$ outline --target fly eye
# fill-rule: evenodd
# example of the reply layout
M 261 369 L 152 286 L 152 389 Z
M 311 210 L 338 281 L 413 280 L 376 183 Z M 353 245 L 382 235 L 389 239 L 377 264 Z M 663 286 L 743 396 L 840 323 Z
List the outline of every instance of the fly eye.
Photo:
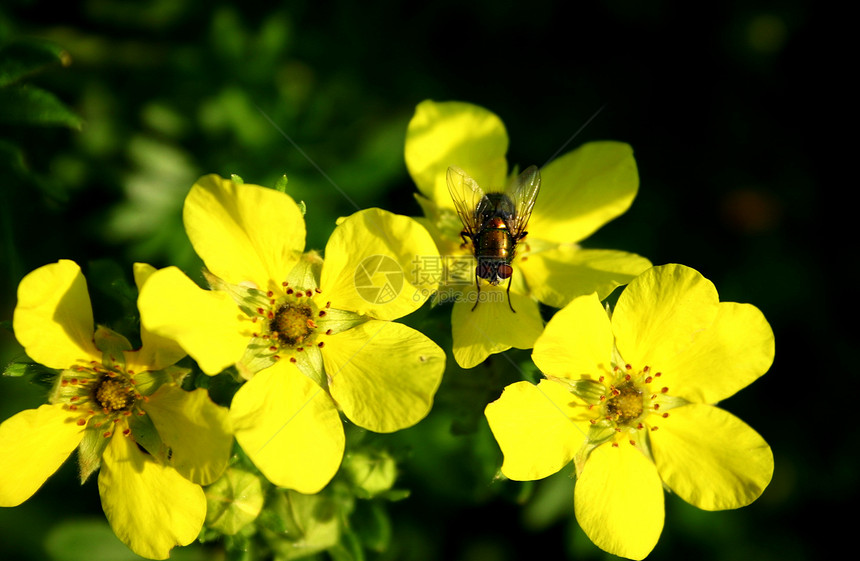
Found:
M 513 270 L 512 266 L 508 264 L 500 264 L 497 270 L 498 277 L 502 279 L 506 279 L 512 276 Z

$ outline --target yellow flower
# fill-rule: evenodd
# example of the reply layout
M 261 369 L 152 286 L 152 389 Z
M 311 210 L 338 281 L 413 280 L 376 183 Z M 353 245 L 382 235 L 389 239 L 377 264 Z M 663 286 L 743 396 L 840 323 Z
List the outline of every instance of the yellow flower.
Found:
M 463 368 L 471 368 L 493 354 L 512 348 L 531 348 L 543 328 L 537 301 L 559 308 L 578 296 L 596 292 L 602 299 L 651 265 L 646 259 L 628 252 L 580 248 L 579 243 L 610 220 L 626 212 L 638 190 L 638 171 L 629 145 L 617 142 L 591 142 L 563 155 L 541 169 L 541 187 L 527 228 L 528 236 L 518 244 L 509 298 L 517 316 L 511 314 L 503 285 L 481 287 L 481 303 L 472 309 L 478 297 L 474 284 L 475 261 L 459 236 L 462 227 L 446 184 L 447 167 L 459 166 L 485 190 L 506 185 L 509 172 L 505 156 L 509 141 L 503 123 L 495 114 L 481 107 L 461 102 L 438 103 L 428 100 L 419 104 L 408 128 L 405 149 L 406 165 L 421 194 L 416 196 L 425 213 L 425 222 L 447 263 L 471 269 L 464 276 L 447 269 L 442 280 L 450 283 L 443 295 L 455 286 L 463 291 L 456 293 L 452 319 L 454 357 Z
M 205 390 L 184 391 L 173 381 L 183 373 L 171 366 L 186 354 L 174 344 L 142 329 L 142 348 L 133 351 L 125 338 L 102 327 L 95 330 L 86 282 L 76 263 L 64 260 L 34 270 L 21 281 L 13 323 L 15 334 L 31 359 L 51 368 L 61 370 L 48 404 L 16 414 L 0 426 L 0 506 L 16 506 L 31 497 L 77 447 L 82 481 L 99 468 L 98 483 L 103 509 L 116 535 L 140 556 L 165 559 L 174 545 L 187 545 L 197 537 L 205 518 L 206 502 L 201 486 L 214 482 L 227 465 L 232 446 L 226 410 L 211 402 Z M 140 289 L 154 269 L 139 263 L 134 268 L 136 283 Z
M 297 204 L 285 193 L 207 175 L 194 184 L 184 205 L 184 222 L 190 240 L 207 267 L 211 290 L 201 289 L 174 266 L 156 272 L 141 294 L 142 322 L 148 329 L 176 340 L 207 374 L 215 374 L 234 364 L 247 381 L 236 394 L 229 410 L 238 443 L 271 482 L 304 493 L 317 493 L 332 479 L 341 462 L 344 450 L 344 433 L 338 410 L 354 423 L 375 432 L 391 432 L 413 425 L 429 412 L 444 369 L 444 352 L 426 336 L 406 326 L 391 321 L 418 309 L 434 289 L 415 268 L 418 257 L 438 255 L 434 242 L 424 228 L 414 220 L 377 209 L 364 210 L 340 221 L 325 249 L 325 262 L 315 253 L 302 254 L 305 242 L 305 222 Z
M 774 359 L 774 340 L 770 326 L 758 309 L 748 304 L 720 302 L 714 285 L 694 270 L 677 264 L 650 269 L 627 285 L 609 319 L 596 294 L 577 298 L 555 315 L 535 345 L 532 359 L 546 377 L 537 386 L 521 381 L 507 387 L 500 398 L 486 407 L 485 414 L 504 455 L 502 473 L 514 480 L 534 480 L 553 474 L 573 460 L 577 476 L 574 501 L 576 519 L 593 542 L 607 552 L 634 559 L 645 558 L 657 543 L 664 522 L 663 485 L 698 509 L 715 510 L 738 508 L 754 501 L 771 481 L 774 457 L 766 441 L 744 422 L 713 404 L 733 395 L 766 372 Z

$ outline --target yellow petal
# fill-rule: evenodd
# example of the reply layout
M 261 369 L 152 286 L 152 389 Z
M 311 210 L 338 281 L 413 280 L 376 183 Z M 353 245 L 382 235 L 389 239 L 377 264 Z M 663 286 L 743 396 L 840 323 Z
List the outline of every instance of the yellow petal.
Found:
M 764 374 L 771 366 L 774 356 L 774 337 L 770 326 L 760 311 L 752 305 L 724 302 L 719 305 L 717 317 L 712 325 L 697 335 L 693 344 L 664 366 L 665 383 L 669 384 L 672 394 L 695 402 L 713 404 L 732 395 Z
M 502 473 L 510 479 L 523 481 L 541 479 L 557 472 L 570 462 L 583 443 L 589 427 L 583 402 L 574 396 L 560 383 L 543 380 L 536 386 L 527 382 L 517 382 L 506 387 L 500 398 L 485 407 L 485 414 L 492 432 L 504 455 Z
M 668 417 L 657 422 L 658 430 L 650 432 L 654 459 L 663 481 L 680 497 L 696 507 L 707 510 L 718 510 L 738 508 L 749 504 L 759 497 L 771 480 L 774 466 L 771 449 L 761 436 L 740 419 L 717 407 L 695 404 L 672 409 Z
M 232 449 L 233 440 L 228 419 L 228 410 L 213 403 L 205 390 L 201 388 L 188 392 L 172 384 L 164 384 L 144 403 L 144 410 L 151 418 L 163 443 L 170 449 L 169 462 L 181 475 L 195 483 L 207 485 L 215 481 L 227 466 Z
M 326 339 L 322 354 L 331 394 L 349 420 L 362 427 L 377 432 L 393 432 L 413 425 L 425 417 L 430 410 L 445 367 L 445 352 L 423 334 L 407 326 L 392 322 L 369 321 Z
M 446 182 L 447 168 L 452 165 L 460 167 L 473 177 L 484 190 L 505 185 L 507 166 L 505 156 L 508 146 L 508 137 L 503 123 L 495 114 L 479 106 L 461 102 L 437 102 L 426 100 L 417 105 L 414 115 L 408 126 L 405 148 L 406 165 L 419 190 L 438 204 L 453 208 Z
M 662 485 L 654 464 L 634 447 L 622 442 L 617 448 L 605 443 L 592 451 L 577 481 L 575 489 L 575 513 L 578 522 L 591 541 L 603 550 L 615 555 L 637 560 L 644 559 L 656 546 L 664 524 L 664 501 Z
M 453 353 L 456 361 L 463 368 L 471 368 L 479 364 L 492 354 L 503 352 L 512 347 L 524 349 L 532 347 L 543 329 L 543 323 L 537 303 L 527 296 L 511 291 L 510 300 L 515 312 L 511 312 L 505 288 L 501 285 L 493 286 L 484 284 L 481 288 L 480 300 L 477 306 L 472 309 L 477 298 L 474 285 L 463 292 L 463 297 L 454 303 L 452 318 Z
M 341 463 L 345 444 L 342 422 L 328 394 L 302 374 L 289 361 L 281 361 L 258 373 L 241 387 L 233 398 L 230 415 L 237 441 L 262 473 L 274 484 L 308 494 L 317 493 L 331 480 Z
M 7 507 L 17 506 L 34 494 L 41 486 L 61 465 L 82 440 L 84 427 L 77 425 L 76 421 L 62 405 L 51 405 L 45 404 L 36 409 L 22 411 L 0 424 L 0 498 L 0 506 Z
M 201 487 L 185 479 L 172 467 L 159 465 L 148 455 L 140 451 L 132 439 L 116 433 L 104 453 L 98 480 L 99 491 L 104 512 L 115 534 L 136 554 L 152 559 L 166 559 L 174 545 L 188 545 L 197 538 L 205 518 L 206 500 Z
M 51 368 L 64 369 L 82 361 L 101 360 L 101 354 L 93 343 L 94 325 L 91 306 L 85 279 L 77 264 L 67 259 L 35 269 L 23 278 L 18 289 L 18 302 L 14 313 L 13 326 L 16 337 L 33 360 Z
M 606 298 L 616 287 L 626 284 L 651 266 L 650 261 L 638 255 L 621 251 L 581 249 L 570 245 L 562 245 L 543 251 L 531 253 L 519 260 L 519 266 L 526 278 L 533 297 L 548 305 L 560 308 L 575 297 L 596 292 L 601 299 Z
M 584 239 L 609 221 L 625 212 L 630 206 L 637 193 L 639 182 L 638 171 L 631 147 L 624 143 L 608 141 L 588 143 L 556 159 L 541 169 L 541 188 L 527 229 L 536 238 L 558 242 L 576 242 Z
M 167 267 L 151 275 L 142 289 L 138 301 L 142 324 L 146 330 L 176 341 L 199 365 L 205 373 L 213 375 L 234 364 L 241 358 L 250 339 L 249 322 L 227 293 L 201 289 L 176 267 Z
M 173 340 L 153 333 L 141 325 L 141 337 L 142 345 L 140 349 L 132 353 L 126 353 L 126 363 L 133 363 L 138 366 L 138 371 L 144 371 L 139 367 L 144 366 L 146 370 L 160 370 L 174 364 L 183 358 L 186 354 L 179 344 Z M 142 263 L 135 263 L 133 271 L 136 284 L 139 292 L 152 274 L 156 272 L 155 268 L 150 265 Z
M 186 198 L 183 215 L 186 231 L 196 252 L 203 260 L 210 271 L 220 278 L 232 284 L 251 282 L 263 290 L 278 288 L 297 262 L 305 243 L 305 224 L 300 210 L 291 197 L 278 191 L 250 184 L 238 184 L 210 173 L 197 181 Z
M 435 289 L 438 280 L 422 273 L 420 266 L 425 259 L 438 263 L 439 258 L 435 243 L 424 227 L 412 218 L 373 208 L 358 212 L 340 222 L 330 237 L 325 250 L 325 261 L 321 275 L 321 298 L 332 302 L 333 307 L 368 315 L 380 319 L 397 319 L 419 308 Z
M 717 291 L 712 283 L 695 270 L 681 265 L 672 264 L 651 268 L 629 283 L 618 299 L 612 318 L 612 324 L 618 350 L 625 361 L 639 369 L 647 365 L 659 371 L 679 353 L 688 347 L 699 333 L 711 326 L 717 316 L 719 304 Z
M 585 376 L 594 380 L 612 370 L 611 360 L 614 341 L 608 314 L 595 294 L 577 298 L 554 315 L 547 324 L 543 333 L 536 342 L 532 356 L 536 366 L 546 375 L 564 378 L 577 379 Z

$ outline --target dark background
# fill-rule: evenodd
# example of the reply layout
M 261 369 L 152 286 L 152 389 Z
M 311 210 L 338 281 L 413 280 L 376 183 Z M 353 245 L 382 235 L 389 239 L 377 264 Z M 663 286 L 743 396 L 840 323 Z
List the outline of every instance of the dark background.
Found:
M 309 247 L 322 248 L 336 218 L 356 210 L 335 185 L 360 207 L 377 206 L 408 215 L 420 214 L 402 157 L 405 128 L 416 104 L 425 99 L 470 101 L 496 112 L 509 128 L 511 165 L 539 164 L 588 140 L 617 139 L 633 145 L 640 173 L 640 192 L 631 209 L 587 241 L 586 246 L 630 250 L 661 264 L 675 261 L 696 268 L 715 283 L 724 300 L 754 303 L 776 331 L 776 359 L 769 374 L 721 405 L 756 428 L 773 447 L 776 465 L 772 484 L 755 504 L 737 511 L 705 514 L 668 495 L 665 533 L 650 559 L 809 559 L 851 537 L 850 514 L 857 493 L 852 318 L 847 310 L 857 251 L 847 252 L 853 206 L 836 186 L 855 187 L 836 172 L 848 161 L 847 141 L 836 135 L 848 113 L 837 78 L 849 67 L 830 66 L 840 56 L 830 12 L 807 1 L 723 3 L 705 8 L 678 2 L 435 2 L 427 4 L 327 2 L 244 3 L 96 0 L 55 5 L 14 0 L 0 7 L 0 42 L 36 37 L 61 45 L 73 61 L 32 78 L 32 82 L 53 92 L 84 119 L 82 129 L 19 127 L 0 129 L 26 153 L 27 178 L 0 178 L 4 196 L 0 320 L 11 319 L 17 283 L 31 269 L 67 257 L 83 264 L 111 258 L 130 274 L 132 261 L 197 268 L 179 221 L 182 200 L 197 176 L 237 173 L 248 182 L 269 185 L 286 172 L 290 194 L 308 204 Z M 390 559 L 518 559 L 545 549 L 559 558 L 603 558 L 577 529 L 572 517 L 572 482 L 565 473 L 533 487 L 492 480 L 473 456 L 490 440 L 479 416 L 493 389 L 473 380 L 481 371 L 446 374 L 446 391 L 467 386 L 481 399 L 440 398 L 440 407 L 411 438 L 426 438 L 402 467 L 401 485 L 412 490 L 410 499 L 392 505 L 395 536 Z M 101 516 L 95 482 L 79 488 L 70 462 L 22 507 L 0 510 L 0 550 L 23 559 L 44 559 L 56 524 Z M 17 379 L 0 379 L 1 418 L 41 402 L 41 390 Z M 20 351 L 10 334 L 0 333 L 0 358 L 5 363 Z M 451 436 L 451 415 L 462 415 L 472 430 Z M 512 499 L 533 489 L 535 498 L 523 507 Z M 445 344 L 447 325 L 427 334 Z M 95 311 L 98 319 L 111 314 L 109 300 Z

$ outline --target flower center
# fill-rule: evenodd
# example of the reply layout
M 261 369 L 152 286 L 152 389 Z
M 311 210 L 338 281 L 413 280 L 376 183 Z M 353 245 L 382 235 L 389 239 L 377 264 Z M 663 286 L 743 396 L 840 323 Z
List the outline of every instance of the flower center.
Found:
M 94 428 L 114 425 L 134 414 L 141 415 L 145 414 L 139 405 L 148 398 L 139 393 L 135 387 L 134 372 L 106 367 L 100 363 L 93 361 L 86 366 L 78 365 L 62 371 L 51 399 L 52 403 L 63 403 L 68 410 L 79 415 L 77 424 L 81 426 L 88 425 Z M 109 429 L 102 434 L 105 438 L 110 437 L 113 431 Z M 123 432 L 127 435 L 129 431 L 127 427 Z
M 628 425 L 637 420 L 642 414 L 644 409 L 643 398 L 644 391 L 636 386 L 632 381 L 628 381 L 613 391 L 614 396 L 608 399 L 605 408 L 607 414 L 607 418 L 615 422 L 616 425 Z
M 295 348 L 302 346 L 307 339 L 313 335 L 315 325 L 312 319 L 314 312 L 308 304 L 298 304 L 286 303 L 279 307 L 269 325 L 273 337 L 283 346 Z
M 94 401 L 100 405 L 103 411 L 114 412 L 127 410 L 130 406 L 134 404 L 135 399 L 133 389 L 129 383 L 113 378 L 103 377 L 95 388 L 93 395 Z

